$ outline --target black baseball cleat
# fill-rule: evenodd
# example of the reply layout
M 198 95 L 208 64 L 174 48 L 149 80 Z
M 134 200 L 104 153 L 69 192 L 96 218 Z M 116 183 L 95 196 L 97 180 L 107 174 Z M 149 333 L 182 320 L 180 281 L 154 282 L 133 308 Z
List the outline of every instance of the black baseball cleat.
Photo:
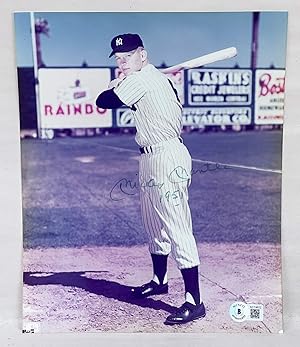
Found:
M 177 309 L 175 313 L 167 317 L 165 322 L 163 323 L 167 325 L 183 324 L 187 323 L 191 321 L 205 317 L 206 313 L 205 307 L 203 303 L 195 305 L 185 302 L 181 307 Z
M 149 296 L 155 295 L 168 293 L 168 283 L 164 284 L 158 284 L 152 280 L 150 282 L 143 285 L 139 287 L 132 288 L 131 290 L 135 298 L 145 298 Z

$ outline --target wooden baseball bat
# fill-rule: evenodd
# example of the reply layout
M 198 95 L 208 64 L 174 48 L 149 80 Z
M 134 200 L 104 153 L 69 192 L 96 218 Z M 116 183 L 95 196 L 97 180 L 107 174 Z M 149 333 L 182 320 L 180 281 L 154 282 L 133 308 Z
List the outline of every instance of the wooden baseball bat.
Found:
M 179 71 L 183 69 L 193 68 L 216 62 L 222 60 L 228 59 L 233 57 L 237 55 L 237 49 L 234 47 L 231 47 L 224 49 L 205 55 L 195 58 L 167 68 L 166 69 L 162 69 L 161 72 L 166 73 L 171 73 Z

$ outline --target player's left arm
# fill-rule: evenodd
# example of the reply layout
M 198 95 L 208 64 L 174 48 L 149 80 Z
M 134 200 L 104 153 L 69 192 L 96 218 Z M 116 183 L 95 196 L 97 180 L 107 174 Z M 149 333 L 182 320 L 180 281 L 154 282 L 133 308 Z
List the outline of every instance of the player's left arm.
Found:
M 135 106 L 133 105 L 140 100 L 144 95 L 146 93 L 146 89 L 137 76 L 134 74 L 122 79 L 114 88 L 106 90 L 99 95 L 96 101 L 96 105 L 101 108 L 117 108 L 125 105 L 131 108 Z
M 117 78 L 111 81 L 108 86 L 108 89 L 103 92 L 97 97 L 96 101 L 96 105 L 101 108 L 106 109 L 111 109 L 118 108 L 124 105 L 124 104 L 116 94 L 114 91 L 117 86 L 124 80 L 125 76 L 124 74 L 119 74 L 121 75 Z

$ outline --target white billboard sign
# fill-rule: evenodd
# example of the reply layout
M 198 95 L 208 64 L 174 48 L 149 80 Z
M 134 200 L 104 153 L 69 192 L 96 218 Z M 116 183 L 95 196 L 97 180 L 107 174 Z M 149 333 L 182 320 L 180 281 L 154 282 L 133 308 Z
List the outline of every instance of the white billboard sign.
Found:
M 224 125 L 247 125 L 251 124 L 251 107 L 241 107 L 224 107 L 198 108 L 188 107 L 183 109 L 183 125 L 203 125 L 207 126 Z
M 255 103 L 254 120 L 255 124 L 283 124 L 284 110 L 285 81 L 285 69 L 276 69 L 274 70 L 256 70 L 255 83 Z
M 95 103 L 96 98 L 100 92 L 106 89 L 110 81 L 110 68 L 42 68 L 38 71 L 40 103 L 41 129 L 48 129 L 79 128 L 87 128 L 112 127 L 112 111 L 104 109 L 98 108 Z
M 227 105 L 250 105 L 252 101 L 252 70 L 236 69 L 205 69 L 192 69 L 188 70 L 188 79 L 187 83 L 188 93 L 188 105 L 193 106 L 205 106 L 210 105 L 214 106 Z

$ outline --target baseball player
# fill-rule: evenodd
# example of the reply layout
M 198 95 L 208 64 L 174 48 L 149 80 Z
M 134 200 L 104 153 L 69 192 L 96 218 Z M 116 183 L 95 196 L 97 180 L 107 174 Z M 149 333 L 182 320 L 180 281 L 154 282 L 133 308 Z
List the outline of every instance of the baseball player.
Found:
M 151 281 L 141 286 L 132 289 L 133 295 L 138 298 L 144 298 L 152 295 L 168 293 L 167 266 L 167 258 L 171 252 L 183 277 L 185 288 L 185 303 L 166 319 L 165 324 L 182 324 L 205 316 L 205 308 L 200 295 L 198 270 L 199 260 L 196 242 L 193 233 L 191 215 L 188 200 L 188 188 L 191 182 L 191 157 L 180 136 L 182 125 L 182 106 L 179 101 L 177 93 L 171 81 L 148 61 L 147 52 L 139 35 L 135 34 L 122 34 L 113 38 L 111 42 L 112 51 L 110 57 L 114 56 L 121 73 L 120 77 L 112 81 L 106 90 L 97 97 L 96 103 L 99 108 L 116 108 L 126 105 L 132 109 L 137 130 L 136 141 L 140 148 L 141 155 L 139 165 L 140 198 L 143 224 L 149 239 L 149 249 L 153 265 L 153 277 Z

